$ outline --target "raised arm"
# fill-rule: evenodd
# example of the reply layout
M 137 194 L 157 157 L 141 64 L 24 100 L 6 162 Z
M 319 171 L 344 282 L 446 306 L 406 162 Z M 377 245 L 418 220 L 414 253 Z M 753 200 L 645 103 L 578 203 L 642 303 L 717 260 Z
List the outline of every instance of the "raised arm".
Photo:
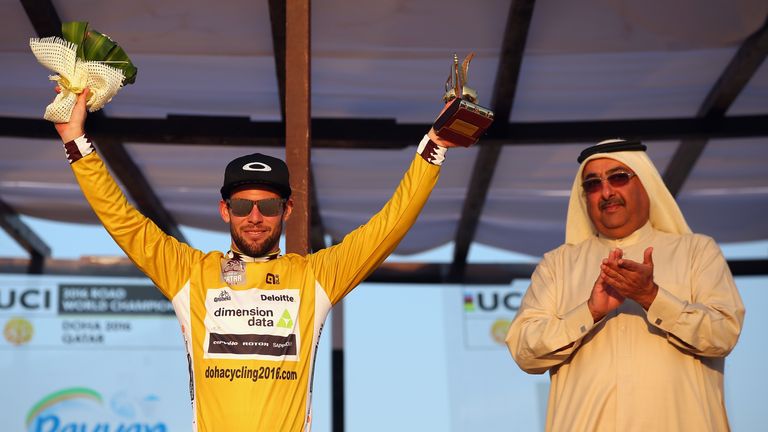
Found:
M 431 129 L 420 143 L 413 161 L 401 180 L 393 195 L 380 211 L 366 223 L 349 234 L 338 244 L 309 256 L 309 260 L 318 280 L 334 304 L 376 269 L 397 246 L 414 223 L 437 181 L 441 165 L 448 147 L 455 147 L 453 143 L 439 138 Z
M 202 253 L 166 234 L 131 205 L 107 170 L 103 162 L 95 151 L 91 139 L 84 133 L 86 116 L 85 104 L 88 93 L 87 88 L 79 97 L 68 123 L 55 124 L 56 129 L 62 139 L 71 167 L 86 198 L 99 219 L 110 235 L 127 255 L 155 284 L 170 300 L 189 278 L 191 264 L 196 258 L 201 257 Z

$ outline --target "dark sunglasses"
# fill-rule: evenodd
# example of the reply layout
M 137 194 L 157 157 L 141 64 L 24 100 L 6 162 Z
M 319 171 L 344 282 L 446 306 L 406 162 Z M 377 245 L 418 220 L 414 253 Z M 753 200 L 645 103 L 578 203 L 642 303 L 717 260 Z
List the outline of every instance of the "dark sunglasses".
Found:
M 612 173 L 605 178 L 599 177 L 592 177 L 585 180 L 582 183 L 583 190 L 588 194 L 597 192 L 602 189 L 602 183 L 605 179 L 612 187 L 620 187 L 626 185 L 636 174 L 630 172 L 619 171 Z
M 252 211 L 255 204 L 261 214 L 266 217 L 271 217 L 278 216 L 282 210 L 286 199 L 278 198 L 272 198 L 257 200 L 256 201 L 247 199 L 235 198 L 225 200 L 233 215 L 239 217 L 247 217 Z

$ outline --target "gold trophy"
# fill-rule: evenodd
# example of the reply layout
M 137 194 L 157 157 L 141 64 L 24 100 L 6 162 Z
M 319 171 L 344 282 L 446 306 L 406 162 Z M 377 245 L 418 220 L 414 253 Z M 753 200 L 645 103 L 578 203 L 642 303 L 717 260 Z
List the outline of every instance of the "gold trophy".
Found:
M 466 86 L 468 66 L 475 53 L 470 53 L 459 66 L 458 56 L 454 54 L 451 72 L 445 84 L 445 92 L 443 99 L 446 103 L 453 101 L 443 113 L 434 121 L 433 128 L 437 135 L 461 146 L 468 147 L 477 142 L 480 136 L 486 131 L 493 121 L 494 115 L 492 111 L 476 104 L 477 100 L 477 91 Z

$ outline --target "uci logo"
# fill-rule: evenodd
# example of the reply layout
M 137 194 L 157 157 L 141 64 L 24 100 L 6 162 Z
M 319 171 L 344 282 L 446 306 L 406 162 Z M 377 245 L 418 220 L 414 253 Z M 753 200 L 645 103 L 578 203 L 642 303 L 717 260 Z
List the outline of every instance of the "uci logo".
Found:
M 277 274 L 267 273 L 266 278 L 266 282 L 267 284 L 276 285 L 280 283 L 279 280 L 279 275 Z
M 28 310 L 33 310 L 50 309 L 51 305 L 51 292 L 47 290 L 32 289 L 18 290 L 11 289 L 0 291 L 0 310 L 7 309 L 13 309 L 17 304 L 20 308 Z
M 522 295 L 520 292 L 514 291 L 505 293 L 495 292 L 478 292 L 473 296 L 469 295 L 465 295 L 465 303 L 471 299 L 471 303 L 477 306 L 478 309 L 486 312 L 495 311 L 502 307 L 506 310 L 516 312 L 519 308 Z M 465 310 L 469 311 L 472 309 L 465 306 Z

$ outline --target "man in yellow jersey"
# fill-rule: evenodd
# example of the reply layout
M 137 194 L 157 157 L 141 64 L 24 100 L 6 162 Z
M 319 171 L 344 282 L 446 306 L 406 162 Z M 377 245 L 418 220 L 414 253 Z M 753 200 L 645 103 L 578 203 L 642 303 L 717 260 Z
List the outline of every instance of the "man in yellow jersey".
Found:
M 339 244 L 306 256 L 291 254 L 281 256 L 278 243 L 283 226 L 293 208 L 287 168 L 281 160 L 255 153 L 235 159 L 226 167 L 219 208 L 222 219 L 229 224 L 232 240 L 230 252 L 202 252 L 167 235 L 130 205 L 101 160 L 85 130 L 87 89 L 79 98 L 69 123 L 56 125 L 72 169 L 87 200 L 114 240 L 172 303 L 182 329 L 189 362 L 194 431 L 309 431 L 311 426 L 311 385 L 316 349 L 323 323 L 330 309 L 386 259 L 412 226 L 435 184 L 447 149 L 454 144 L 437 137 L 432 129 L 423 139 L 411 164 L 392 197 L 381 210 L 366 223 L 346 236 Z
M 520 367 L 528 373 L 550 372 L 551 381 L 546 431 L 724 431 L 729 429 L 723 394 L 724 359 L 737 342 L 743 324 L 744 307 L 722 253 L 710 237 L 692 233 L 670 192 L 645 152 L 646 146 L 638 142 L 611 140 L 586 149 L 577 160 L 581 164 L 572 186 L 566 226 L 566 244 L 544 255 L 536 270 L 506 339 L 509 350 Z

